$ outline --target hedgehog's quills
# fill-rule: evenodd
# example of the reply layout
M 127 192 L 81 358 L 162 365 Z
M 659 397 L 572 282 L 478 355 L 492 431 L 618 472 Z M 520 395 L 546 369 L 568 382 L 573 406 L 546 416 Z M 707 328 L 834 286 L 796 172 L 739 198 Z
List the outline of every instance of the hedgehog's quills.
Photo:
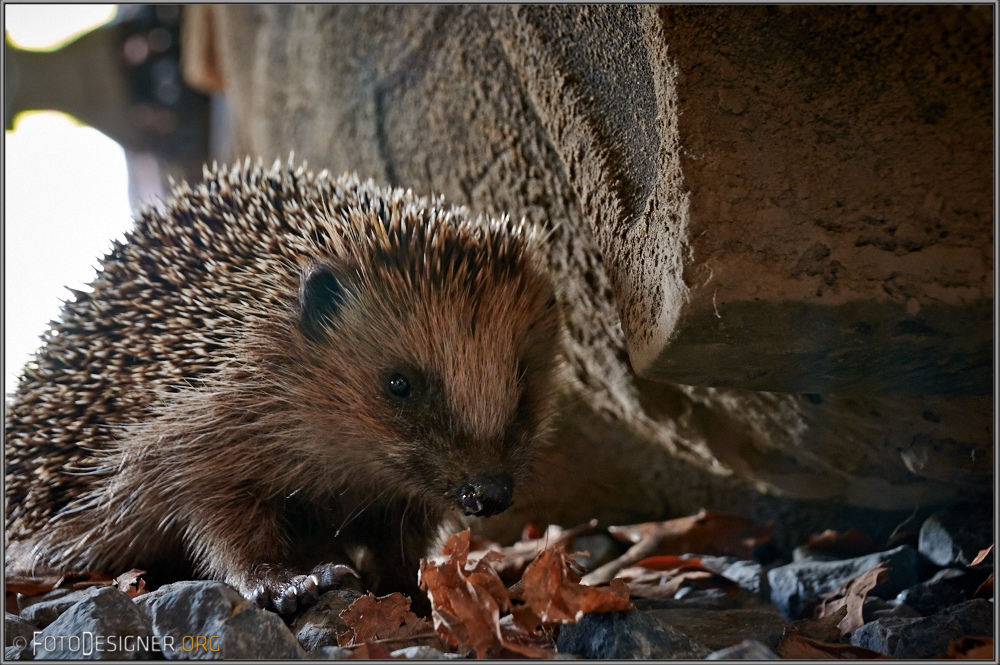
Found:
M 417 563 L 450 515 L 500 513 L 516 500 L 551 415 L 559 331 L 555 300 L 536 233 L 521 223 L 470 218 L 465 210 L 401 191 L 276 165 L 269 171 L 245 164 L 207 172 L 203 185 L 177 187 L 162 213 L 146 209 L 132 232 L 105 257 L 91 293 L 75 292 L 24 374 L 6 418 L 6 504 L 7 572 L 185 570 L 230 583 L 246 595 L 287 613 L 312 600 L 318 591 L 337 584 L 349 565 L 358 567 L 367 587 L 380 594 L 395 590 L 415 594 Z

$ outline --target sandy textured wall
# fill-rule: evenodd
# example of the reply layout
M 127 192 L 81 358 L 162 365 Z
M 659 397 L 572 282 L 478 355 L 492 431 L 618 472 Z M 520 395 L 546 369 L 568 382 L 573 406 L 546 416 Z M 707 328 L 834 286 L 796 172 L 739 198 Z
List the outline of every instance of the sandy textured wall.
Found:
M 315 167 L 356 171 L 377 181 L 445 195 L 478 211 L 522 216 L 553 231 L 549 254 L 568 313 L 567 415 L 557 446 L 540 466 L 536 493 L 510 520 L 652 517 L 706 505 L 774 512 L 803 506 L 822 511 L 829 502 L 907 511 L 918 502 L 953 501 L 992 487 L 991 321 L 992 289 L 991 104 L 987 93 L 993 23 L 988 10 L 951 7 L 511 7 L 226 6 L 212 9 L 212 34 L 187 64 L 218 75 L 233 106 L 238 153 L 285 158 L 290 150 Z

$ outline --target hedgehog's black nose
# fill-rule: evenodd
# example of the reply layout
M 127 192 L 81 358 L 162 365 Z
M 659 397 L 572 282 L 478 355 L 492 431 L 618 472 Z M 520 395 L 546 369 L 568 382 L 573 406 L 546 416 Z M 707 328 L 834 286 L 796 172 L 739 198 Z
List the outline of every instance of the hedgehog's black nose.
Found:
M 458 488 L 457 497 L 460 508 L 468 515 L 486 517 L 500 513 L 507 509 L 512 503 L 513 480 L 506 474 L 472 477 L 468 483 Z

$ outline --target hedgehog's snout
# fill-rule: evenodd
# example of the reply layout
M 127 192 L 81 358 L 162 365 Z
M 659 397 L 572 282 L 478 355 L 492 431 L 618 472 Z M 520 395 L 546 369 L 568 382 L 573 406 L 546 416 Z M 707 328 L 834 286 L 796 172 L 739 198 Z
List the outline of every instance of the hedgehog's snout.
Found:
M 468 515 L 487 517 L 501 513 L 511 505 L 513 493 L 513 480 L 507 473 L 485 475 L 472 477 L 467 483 L 460 486 L 456 491 L 456 497 L 460 508 Z

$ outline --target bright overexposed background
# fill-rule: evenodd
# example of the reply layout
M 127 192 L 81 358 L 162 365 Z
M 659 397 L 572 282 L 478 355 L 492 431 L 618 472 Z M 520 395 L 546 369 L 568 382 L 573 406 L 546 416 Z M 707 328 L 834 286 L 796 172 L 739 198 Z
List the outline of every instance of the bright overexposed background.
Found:
M 51 112 L 34 112 L 19 114 L 12 131 L 5 131 L 4 150 L 5 175 L 4 190 L 4 393 L 13 392 L 21 368 L 40 345 L 39 337 L 59 314 L 62 300 L 73 298 L 65 287 L 89 290 L 85 285 L 93 280 L 98 260 L 110 249 L 112 240 L 131 228 L 126 161 L 123 148 L 103 134 L 63 114 Z M 115 5 L 4 5 L 6 29 L 11 42 L 23 48 L 53 49 L 114 17 Z

